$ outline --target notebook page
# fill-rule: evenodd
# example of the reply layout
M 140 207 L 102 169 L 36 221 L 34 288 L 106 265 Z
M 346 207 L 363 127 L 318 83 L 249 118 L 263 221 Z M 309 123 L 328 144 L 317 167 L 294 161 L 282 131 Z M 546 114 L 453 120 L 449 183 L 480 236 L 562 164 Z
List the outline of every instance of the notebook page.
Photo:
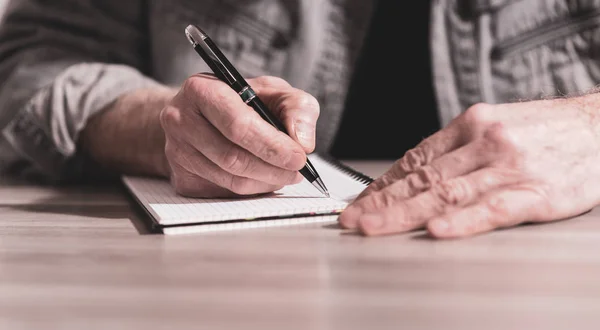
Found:
M 161 230 L 164 235 L 174 235 L 200 233 L 223 231 L 230 231 L 251 229 L 298 225 L 303 225 L 320 224 L 326 222 L 330 222 L 335 223 L 338 217 L 338 213 L 331 215 L 324 215 L 305 217 L 294 217 L 278 219 L 273 219 L 253 221 L 241 221 L 229 222 L 209 223 L 189 225 L 180 226 L 164 227 Z
M 287 186 L 271 194 L 259 197 L 228 199 L 199 199 L 182 197 L 175 192 L 168 181 L 154 178 L 136 177 L 125 177 L 124 182 L 160 225 L 167 225 L 223 221 L 241 219 L 248 219 L 310 213 L 323 213 L 340 211 L 366 187 L 366 183 L 360 181 L 322 159 L 317 155 L 309 155 L 311 160 L 331 194 L 331 198 L 325 197 L 306 180 L 294 185 Z

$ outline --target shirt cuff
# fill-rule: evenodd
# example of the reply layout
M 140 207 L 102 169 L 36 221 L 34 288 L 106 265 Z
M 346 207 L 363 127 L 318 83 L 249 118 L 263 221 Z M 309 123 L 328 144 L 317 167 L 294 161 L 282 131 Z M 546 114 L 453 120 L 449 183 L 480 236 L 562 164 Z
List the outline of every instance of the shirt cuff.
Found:
M 122 95 L 140 89 L 160 86 L 159 83 L 143 75 L 130 66 L 98 63 L 81 63 L 70 66 L 64 71 L 49 85 L 41 89 L 20 108 L 1 132 L 6 144 L 11 146 L 22 159 L 18 164 L 29 163 L 32 168 L 21 167 L 21 172 L 38 173 L 52 182 L 79 180 L 90 176 L 107 177 L 93 161 L 77 150 L 77 139 L 90 117 L 105 109 Z

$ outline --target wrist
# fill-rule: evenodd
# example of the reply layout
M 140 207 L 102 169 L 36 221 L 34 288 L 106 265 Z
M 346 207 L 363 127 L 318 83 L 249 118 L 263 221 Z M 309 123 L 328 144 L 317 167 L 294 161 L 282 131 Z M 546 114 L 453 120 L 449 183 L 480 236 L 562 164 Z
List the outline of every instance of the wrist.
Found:
M 165 140 L 164 133 L 160 124 L 160 112 L 178 91 L 165 87 L 148 89 L 141 89 L 123 95 L 105 109 L 89 119 L 79 141 L 79 146 L 95 161 L 109 170 L 124 174 L 162 176 L 168 177 L 169 173 L 169 168 L 164 152 Z

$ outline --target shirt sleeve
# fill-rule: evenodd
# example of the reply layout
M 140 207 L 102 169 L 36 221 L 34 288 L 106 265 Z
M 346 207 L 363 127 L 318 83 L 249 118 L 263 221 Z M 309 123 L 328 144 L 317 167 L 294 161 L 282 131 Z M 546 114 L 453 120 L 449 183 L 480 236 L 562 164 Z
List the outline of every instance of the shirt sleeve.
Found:
M 148 70 L 147 54 L 148 44 L 145 28 L 145 9 L 142 0 L 98 0 L 15 0 L 9 3 L 0 27 L 0 170 L 38 178 L 53 182 L 77 180 L 96 172 L 97 166 L 75 147 L 77 138 L 89 118 L 105 108 L 122 95 L 133 90 L 159 85 L 145 74 Z

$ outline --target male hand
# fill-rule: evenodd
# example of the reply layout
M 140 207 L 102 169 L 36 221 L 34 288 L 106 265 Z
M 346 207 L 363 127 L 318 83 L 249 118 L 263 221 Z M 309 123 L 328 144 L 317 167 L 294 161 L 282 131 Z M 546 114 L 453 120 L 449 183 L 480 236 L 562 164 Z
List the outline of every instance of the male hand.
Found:
M 432 236 L 440 238 L 464 237 L 503 227 L 513 226 L 526 222 L 541 222 L 563 219 L 583 213 L 600 203 L 600 97 L 597 93 L 575 98 L 492 105 L 484 104 L 474 105 L 444 128 L 423 141 L 394 164 L 389 171 L 372 183 L 338 218 L 344 228 L 357 228 L 366 235 L 394 234 L 426 228 Z
M 282 79 L 266 76 L 247 80 L 263 101 L 282 121 L 290 133 L 290 137 L 273 127 L 249 106 L 245 104 L 237 93 L 228 86 L 211 75 L 199 74 L 189 78 L 175 97 L 161 112 L 160 117 L 166 140 L 165 153 L 170 169 L 170 179 L 177 192 L 183 195 L 197 197 L 225 197 L 260 194 L 274 191 L 286 185 L 300 182 L 303 178 L 298 172 L 306 163 L 306 154 L 313 151 L 315 144 L 315 127 L 319 112 L 319 105 L 315 98 L 305 92 L 292 87 Z

